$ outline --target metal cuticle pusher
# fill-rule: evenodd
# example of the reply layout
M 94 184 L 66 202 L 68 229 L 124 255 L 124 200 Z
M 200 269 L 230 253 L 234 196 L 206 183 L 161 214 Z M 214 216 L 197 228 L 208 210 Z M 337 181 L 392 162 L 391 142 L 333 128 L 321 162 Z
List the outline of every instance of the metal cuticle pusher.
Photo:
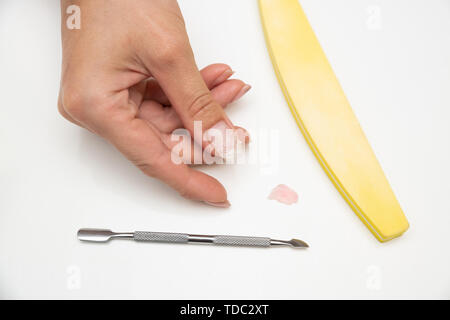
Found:
M 265 237 L 238 236 L 222 235 L 199 235 L 179 233 L 155 232 L 140 231 L 132 232 L 116 232 L 106 229 L 101 229 L 83 228 L 78 231 L 77 235 L 79 240 L 93 242 L 106 242 L 112 239 L 132 239 L 136 241 L 141 241 L 167 243 L 203 243 L 215 245 L 230 246 L 261 247 L 289 246 L 295 248 L 305 248 L 309 247 L 308 244 L 303 241 L 297 239 L 285 240 L 277 240 Z

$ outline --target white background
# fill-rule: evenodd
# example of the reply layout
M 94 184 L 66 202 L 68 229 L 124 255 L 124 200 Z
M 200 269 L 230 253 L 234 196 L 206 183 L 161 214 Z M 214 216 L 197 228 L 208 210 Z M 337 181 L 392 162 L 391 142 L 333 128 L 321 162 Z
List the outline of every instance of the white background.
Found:
M 220 166 L 202 169 L 224 182 L 233 207 L 223 210 L 184 200 L 166 186 L 143 175 L 110 146 L 99 138 L 65 121 L 56 111 L 61 57 L 60 48 L 59 1 L 0 1 L 0 298 L 376 298 L 450 298 L 450 152 L 450 89 L 450 1 L 372 0 L 301 0 L 305 11 L 412 226 L 401 238 L 381 245 L 366 229 L 332 185 L 307 146 L 288 109 L 278 85 L 266 49 L 255 0 L 185 0 L 180 2 L 199 66 L 221 61 L 230 64 L 238 76 L 254 87 L 242 100 L 229 107 L 229 113 L 234 122 L 249 129 L 257 141 L 260 130 L 275 130 L 280 137 L 278 171 L 262 175 L 261 165 Z M 309 250 L 226 248 L 222 247 L 152 244 L 116 241 L 104 245 L 80 243 L 75 236 L 79 227 L 106 227 L 117 231 L 140 230 L 271 236 L 275 238 L 299 237 L 311 244 Z M 289 206 L 265 199 L 271 189 L 282 182 L 298 191 L 300 199 L 297 205 Z

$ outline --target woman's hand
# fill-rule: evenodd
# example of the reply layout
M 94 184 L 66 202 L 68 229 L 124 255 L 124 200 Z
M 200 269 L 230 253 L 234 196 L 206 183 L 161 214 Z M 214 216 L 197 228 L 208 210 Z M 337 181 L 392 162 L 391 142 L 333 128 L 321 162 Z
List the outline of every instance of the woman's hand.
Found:
M 239 80 L 228 80 L 232 73 L 230 68 L 223 64 L 211 65 L 198 72 L 181 13 L 176 0 L 84 0 L 72 1 L 62 0 L 62 17 L 68 5 L 75 4 L 81 8 L 81 29 L 68 30 L 62 18 L 62 40 L 63 56 L 61 84 L 58 106 L 61 114 L 68 120 L 105 138 L 146 174 L 161 180 L 177 190 L 182 196 L 220 207 L 229 207 L 226 191 L 217 180 L 184 164 L 176 164 L 171 159 L 170 133 L 177 128 L 185 128 L 193 135 L 194 121 L 201 121 L 203 131 L 212 128 L 236 130 L 222 108 L 242 96 L 251 87 Z M 203 148 L 207 146 L 208 141 L 199 141 Z

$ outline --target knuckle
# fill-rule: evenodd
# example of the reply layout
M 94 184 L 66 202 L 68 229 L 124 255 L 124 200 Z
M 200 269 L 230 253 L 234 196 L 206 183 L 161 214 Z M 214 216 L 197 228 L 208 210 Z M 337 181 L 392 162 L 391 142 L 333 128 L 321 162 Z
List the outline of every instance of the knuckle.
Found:
M 98 115 L 101 117 L 105 115 L 108 111 L 108 107 L 110 106 L 105 99 L 98 95 L 82 88 L 78 88 L 72 87 L 73 88 L 68 88 L 63 91 L 61 99 L 61 107 L 73 118 L 79 121 L 83 121 L 90 117 L 90 118 L 95 117 Z
M 182 184 L 178 185 L 176 189 L 181 196 L 187 199 L 192 199 L 192 193 L 190 189 L 191 182 L 192 176 L 191 174 L 187 175 L 187 176 Z
M 166 161 L 165 157 L 161 154 L 154 156 L 150 158 L 143 159 L 139 157 L 137 157 L 134 159 L 130 159 L 139 169 L 147 175 L 151 177 L 158 178 L 160 173 L 159 169 L 163 165 L 164 165 Z
M 154 177 L 154 170 L 152 166 L 152 165 L 147 162 L 143 161 L 133 161 L 132 159 L 132 161 L 142 172 L 151 177 Z
M 178 191 L 178 192 L 183 198 L 190 199 L 191 197 L 190 198 L 190 193 L 188 191 L 186 187 L 182 186 L 181 186 Z
M 192 100 L 188 105 L 188 107 L 189 115 L 194 119 L 204 119 L 207 114 L 214 111 L 215 109 L 215 105 L 214 100 L 210 92 L 205 92 L 197 95 Z
M 181 60 L 188 55 L 189 51 L 189 46 L 186 42 L 181 39 L 174 39 L 170 40 L 163 41 L 164 45 L 158 48 L 155 53 L 155 63 L 160 66 L 167 67 L 173 66 L 177 64 Z
M 192 196 L 187 186 L 188 186 L 188 183 L 186 181 L 183 185 L 179 186 L 178 190 L 177 190 L 181 197 L 188 199 L 192 199 Z
M 62 98 L 58 98 L 57 107 L 59 114 L 63 117 L 68 120 L 70 119 L 67 119 L 67 113 L 64 109 L 61 99 Z
M 74 118 L 79 120 L 82 116 L 83 112 L 83 99 L 81 95 L 79 94 L 77 90 L 70 90 L 70 89 L 64 91 L 61 98 L 61 108 L 62 108 L 69 114 Z

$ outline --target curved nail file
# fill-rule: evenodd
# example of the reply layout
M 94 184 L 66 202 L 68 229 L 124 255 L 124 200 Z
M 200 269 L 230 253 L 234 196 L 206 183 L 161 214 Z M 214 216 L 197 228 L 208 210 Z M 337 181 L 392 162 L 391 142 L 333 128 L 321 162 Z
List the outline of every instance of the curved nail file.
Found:
M 396 198 L 375 156 L 315 35 L 300 5 L 298 0 L 259 0 L 259 7 L 267 45 L 276 74 L 283 92 L 298 125 L 312 150 L 330 179 L 354 211 L 379 241 L 384 242 L 399 236 L 408 229 L 408 223 Z

